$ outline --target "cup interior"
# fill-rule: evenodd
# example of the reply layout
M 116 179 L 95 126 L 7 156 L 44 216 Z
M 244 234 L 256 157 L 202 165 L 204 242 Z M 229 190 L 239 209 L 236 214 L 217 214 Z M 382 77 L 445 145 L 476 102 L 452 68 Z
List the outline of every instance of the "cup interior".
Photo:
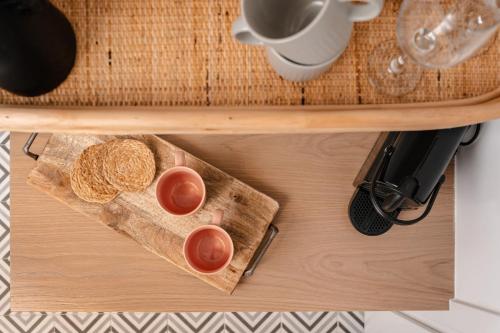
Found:
M 163 174 L 157 183 L 156 192 L 158 201 L 161 206 L 168 212 L 175 215 L 187 215 L 197 210 L 203 203 L 205 192 L 205 186 L 202 179 L 195 171 L 185 167 L 176 167 Z
M 187 262 L 193 269 L 201 273 L 207 274 L 214 273 L 226 267 L 232 259 L 233 251 L 233 244 L 229 235 L 222 228 L 212 225 L 208 225 L 199 228 L 192 232 L 185 241 L 184 250 L 184 255 Z
M 263 37 L 273 39 L 279 39 L 289 37 L 301 31 L 311 24 L 314 19 L 318 16 L 328 0 L 249 0 L 244 2 L 243 8 L 247 22 L 253 30 Z

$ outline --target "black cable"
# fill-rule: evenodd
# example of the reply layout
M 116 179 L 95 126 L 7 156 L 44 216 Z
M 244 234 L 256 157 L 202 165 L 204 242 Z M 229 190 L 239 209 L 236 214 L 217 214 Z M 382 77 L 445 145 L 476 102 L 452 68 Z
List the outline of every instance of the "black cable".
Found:
M 463 142 L 460 143 L 460 146 L 466 146 L 470 145 L 476 141 L 480 133 L 481 129 L 481 124 L 475 124 L 476 128 L 474 133 L 472 137 L 467 141 Z
M 393 146 L 389 146 L 384 149 L 384 155 L 382 159 L 379 163 L 375 174 L 370 186 L 369 194 L 371 203 L 378 214 L 388 221 L 392 222 L 393 224 L 406 226 L 414 224 L 422 220 L 427 217 L 431 210 L 433 206 L 438 194 L 441 187 L 445 180 L 445 176 L 443 174 L 440 178 L 430 198 L 425 210 L 422 215 L 417 218 L 410 220 L 401 220 L 393 217 L 386 213 L 380 205 L 377 200 L 375 196 L 375 192 L 377 179 L 379 179 L 388 162 L 394 150 Z

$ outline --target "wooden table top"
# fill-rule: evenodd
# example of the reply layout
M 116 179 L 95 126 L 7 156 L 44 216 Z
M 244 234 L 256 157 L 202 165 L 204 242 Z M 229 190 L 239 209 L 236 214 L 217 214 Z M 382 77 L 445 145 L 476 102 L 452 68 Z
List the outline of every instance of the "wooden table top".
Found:
M 13 311 L 303 311 L 364 309 L 369 310 L 443 310 L 448 308 L 448 300 L 454 296 L 454 210 L 453 169 L 448 170 L 448 178 L 429 217 L 424 221 L 411 227 L 395 227 L 381 237 L 366 237 L 355 231 L 347 218 L 347 206 L 353 191 L 352 182 L 375 140 L 376 134 L 359 133 L 326 135 L 168 136 L 168 140 L 278 200 L 282 208 L 275 221 L 280 230 L 254 275 L 240 284 L 231 297 L 192 277 L 100 224 L 77 213 L 27 185 L 26 177 L 35 162 L 22 154 L 21 148 L 27 136 L 13 133 L 11 147 L 11 221 L 12 229 L 11 305 Z M 44 143 L 43 137 L 38 139 L 35 151 Z

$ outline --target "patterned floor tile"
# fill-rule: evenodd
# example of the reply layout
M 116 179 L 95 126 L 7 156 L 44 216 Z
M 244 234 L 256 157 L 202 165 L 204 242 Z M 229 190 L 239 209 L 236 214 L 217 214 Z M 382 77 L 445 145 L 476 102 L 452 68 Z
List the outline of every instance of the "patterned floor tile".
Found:
M 3 202 L 9 200 L 10 184 L 10 158 L 9 156 L 10 152 L 10 148 L 5 145 L 0 145 L 0 201 Z
M 281 322 L 281 313 L 263 312 L 230 312 L 223 314 L 225 315 L 226 333 L 282 333 Z
M 204 333 L 220 333 L 225 332 L 224 317 L 223 313 L 208 312 L 206 313 L 192 312 L 190 313 L 173 313 L 169 315 L 169 333 L 185 333 L 189 332 Z
M 110 328 L 111 326 L 110 333 L 168 333 L 168 313 L 114 313 L 111 315 Z
M 53 333 L 53 328 L 52 324 L 51 317 L 44 313 L 34 312 L 13 312 L 8 315 L 0 317 L 0 333 Z
M 54 329 L 54 333 L 108 333 L 110 329 L 110 315 L 106 313 L 99 313 L 71 312 L 69 313 L 66 312 L 62 313 L 52 314 L 52 325 Z
M 0 145 L 3 145 L 10 146 L 10 132 L 0 132 Z
M 8 202 L 0 202 L 0 258 L 5 259 L 10 258 L 10 207 Z
M 287 333 L 309 332 L 312 333 L 334 333 L 338 325 L 337 320 L 337 312 L 291 312 L 289 313 L 282 313 L 282 323 L 283 331 Z
M 2 259 L 0 262 L 0 315 L 4 315 L 10 313 L 10 259 Z
M 338 331 L 344 333 L 360 333 L 364 332 L 364 316 L 363 312 L 338 312 L 338 325 L 339 323 Z

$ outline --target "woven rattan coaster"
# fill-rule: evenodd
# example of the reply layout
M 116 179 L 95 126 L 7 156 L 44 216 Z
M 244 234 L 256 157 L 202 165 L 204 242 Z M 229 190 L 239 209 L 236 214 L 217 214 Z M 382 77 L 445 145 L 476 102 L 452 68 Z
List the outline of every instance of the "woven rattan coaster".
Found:
M 143 143 L 136 140 L 127 139 L 123 140 L 114 140 L 106 143 L 106 148 L 104 156 L 103 172 L 106 180 L 119 190 L 130 192 L 137 192 L 145 190 L 151 183 L 155 175 L 156 169 L 154 156 L 150 149 Z
M 103 172 L 103 161 L 105 148 L 105 144 L 101 144 L 91 146 L 85 149 L 74 163 L 70 176 L 71 182 L 71 186 L 75 194 L 80 198 L 88 202 L 103 203 L 109 202 L 115 198 L 119 191 L 105 179 Z

